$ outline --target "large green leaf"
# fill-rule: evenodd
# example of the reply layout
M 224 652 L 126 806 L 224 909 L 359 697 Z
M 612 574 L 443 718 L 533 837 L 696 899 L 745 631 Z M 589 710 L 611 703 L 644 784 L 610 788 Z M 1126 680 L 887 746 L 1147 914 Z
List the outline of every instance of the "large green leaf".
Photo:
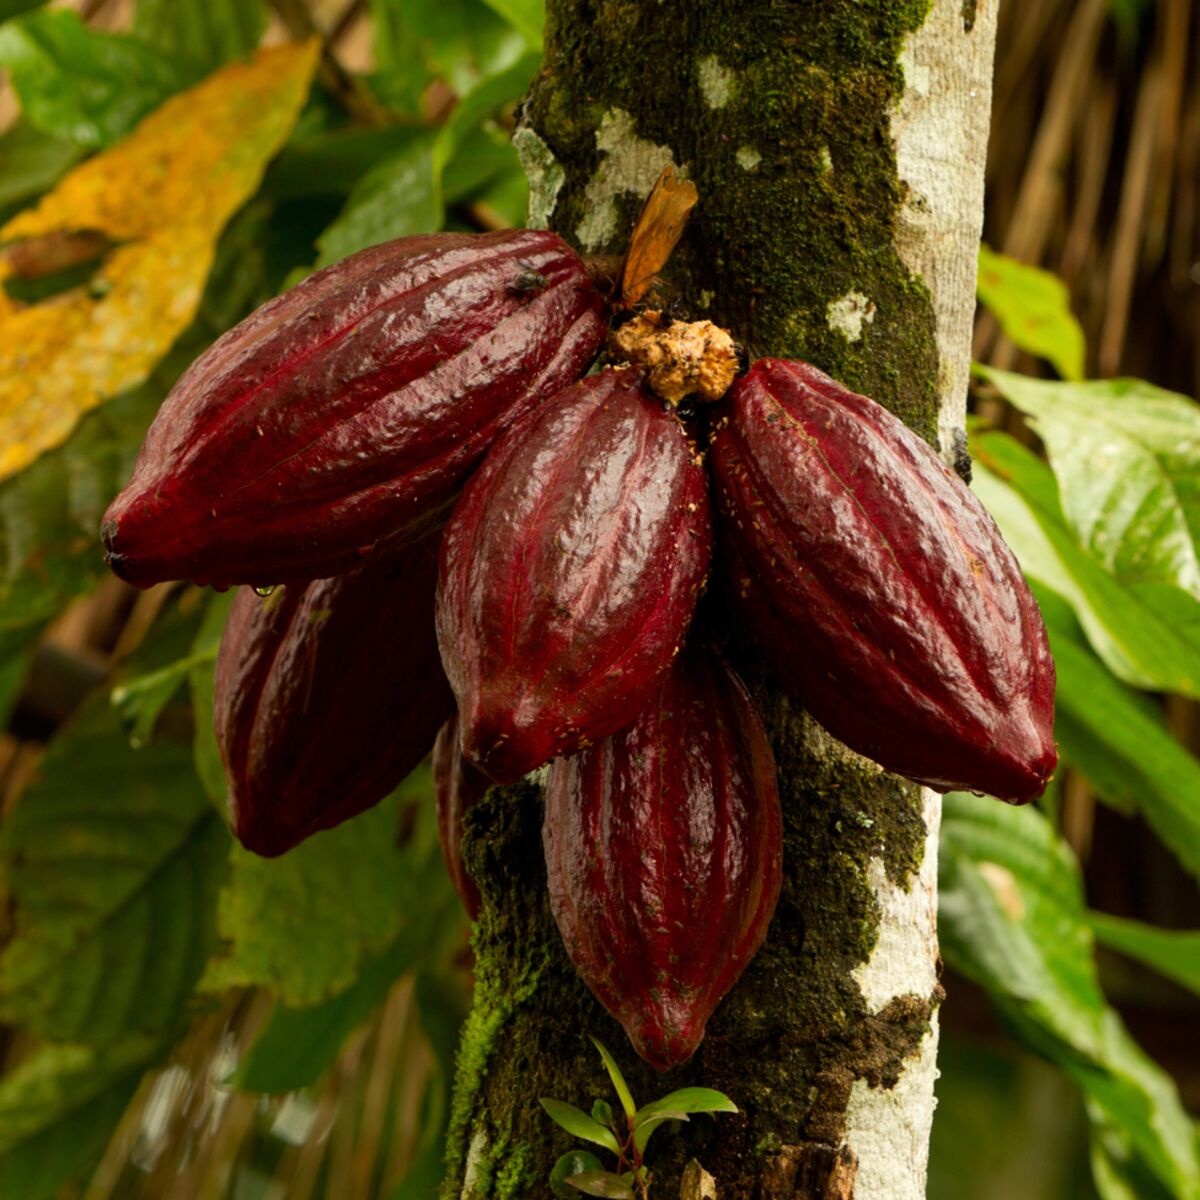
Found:
M 1096 979 L 1091 932 L 1087 922 L 1078 867 L 1069 850 L 1038 809 L 1006 807 L 987 798 L 951 794 L 946 797 L 941 845 L 939 936 L 946 962 L 984 987 L 1006 1021 L 1029 1047 L 1060 1065 L 1083 1090 L 1093 1122 L 1104 1135 L 1116 1138 L 1175 1196 L 1187 1200 L 1200 1196 L 1200 1175 L 1195 1130 L 1170 1079 L 1132 1041 L 1116 1013 L 1107 1004 Z
M 1052 382 L 980 367 L 977 371 L 1028 416 L 1044 443 L 1057 480 L 1066 519 L 1092 557 L 1123 583 L 1173 584 L 1200 600 L 1200 406 L 1188 398 L 1133 378 L 1075 383 Z
M 161 1052 L 160 1045 L 139 1039 L 129 1039 L 103 1052 L 77 1045 L 44 1045 L 0 1079 L 0 1195 L 13 1200 L 50 1200 L 59 1195 L 65 1183 L 85 1175 L 106 1145 L 144 1071 Z
M 178 63 L 141 39 L 91 30 L 71 11 L 39 11 L 0 26 L 0 65 L 7 67 L 26 118 L 43 131 L 92 149 L 110 146 L 130 132 L 141 118 L 191 81 Z
M 1110 948 L 1138 961 L 1200 995 L 1200 931 L 1187 931 L 1161 928 L 1138 921 L 1092 911 L 1089 915 L 1089 922 L 1098 940 Z
M 354 984 L 327 1002 L 307 1008 L 294 1008 L 279 1004 L 237 1071 L 233 1082 L 245 1091 L 280 1092 L 313 1085 L 333 1061 L 348 1035 L 366 1020 L 387 995 L 394 982 L 407 972 L 439 964 L 459 943 L 464 920 L 461 905 L 440 862 L 430 857 L 423 866 L 422 903 L 410 908 L 410 918 L 386 952 L 366 964 Z
M 984 243 L 979 252 L 977 291 L 980 300 L 997 318 L 1005 335 L 1021 349 L 1050 362 L 1064 379 L 1080 380 L 1084 372 L 1085 339 L 1081 326 L 1070 310 L 1070 298 L 1066 286 L 1053 274 L 993 251 Z
M 545 0 L 484 0 L 487 6 L 502 16 L 511 25 L 520 32 L 530 46 L 541 46 L 545 19 Z
M 232 60 L 247 56 L 258 44 L 267 23 L 267 7 L 263 0 L 137 0 L 133 29 L 136 34 L 173 58 L 185 62 L 199 74 L 206 74 Z
M 227 836 L 198 786 L 186 743 L 162 741 L 132 750 L 106 695 L 98 694 L 52 741 L 35 778 L 4 825 L 0 850 L 13 917 L 12 936 L 0 956 L 0 1017 L 54 1039 L 104 1046 L 135 1033 L 162 1035 L 177 1028 L 184 1017 L 184 1004 L 215 944 L 216 897 L 227 847 Z
M 65 171 L 81 158 L 85 151 L 73 142 L 45 133 L 23 119 L 0 135 L 0 209 L 5 209 L 36 196 L 51 187 Z
M 405 924 L 430 898 L 423 892 L 420 865 L 439 852 L 431 822 L 418 822 L 416 833 L 405 844 L 396 844 L 399 813 L 413 802 L 432 810 L 432 782 L 427 768 L 419 768 L 387 801 L 331 830 L 316 835 L 278 859 L 261 859 L 235 846 L 231 876 L 219 903 L 219 926 L 225 945 L 204 976 L 204 986 L 211 989 L 233 986 L 264 986 L 285 1004 L 300 1007 L 322 1003 L 353 984 L 368 961 L 385 951 Z
M 1057 595 L 1035 582 L 1034 587 L 1048 630 L 1057 673 L 1055 736 L 1065 760 L 1086 776 L 1101 799 L 1124 812 L 1140 811 L 1158 835 L 1190 871 L 1200 876 L 1200 762 L 1168 732 L 1158 706 L 1119 682 L 1091 651 L 1069 606 Z
M 1107 667 L 1121 679 L 1136 686 L 1200 697 L 1200 603 L 1178 588 L 1170 585 L 1120 582 L 1081 546 L 1064 519 L 1053 474 L 1031 451 L 1007 435 L 993 432 L 977 436 L 972 442 L 978 468 L 973 488 L 996 520 L 1027 576 L 1049 587 L 1071 605 L 1090 642 Z
M 540 46 L 540 38 L 527 40 L 524 29 L 520 29 L 482 0 L 372 0 L 371 9 L 374 19 L 376 60 L 380 72 L 375 84 L 382 95 L 403 110 L 416 111 L 416 101 L 427 82 L 434 77 L 445 79 L 460 96 L 470 91 L 479 81 L 509 68 L 529 46 Z
M 391 239 L 439 229 L 443 221 L 443 213 L 440 178 L 435 166 L 436 135 L 426 133 L 383 160 L 365 174 L 352 191 L 342 212 L 318 239 L 319 256 L 317 266 L 322 268 L 366 247 Z

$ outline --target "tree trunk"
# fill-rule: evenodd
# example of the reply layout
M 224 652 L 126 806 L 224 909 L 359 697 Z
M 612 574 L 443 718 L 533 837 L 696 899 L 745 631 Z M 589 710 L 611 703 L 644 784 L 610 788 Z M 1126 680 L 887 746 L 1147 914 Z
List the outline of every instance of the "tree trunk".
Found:
M 888 406 L 952 458 L 962 435 L 996 10 L 965 0 L 846 0 L 548 0 L 545 62 L 515 137 L 532 183 L 531 224 L 550 224 L 586 253 L 620 253 L 643 198 L 669 162 L 698 185 L 701 203 L 666 275 L 690 317 L 708 316 L 731 329 L 752 354 L 804 358 Z M 939 797 L 886 774 L 844 749 L 761 679 L 755 681 L 780 764 L 785 829 L 783 893 L 766 944 L 715 1014 L 695 1059 L 661 1077 L 636 1060 L 624 1035 L 575 976 L 547 908 L 540 836 L 541 802 L 534 782 L 492 791 L 467 821 L 465 858 L 486 899 L 476 933 L 477 993 L 461 1048 L 448 1155 L 447 1200 L 547 1196 L 549 1168 L 574 1142 L 545 1117 L 536 1098 L 550 1095 L 583 1107 L 612 1094 L 586 1033 L 611 1047 L 641 1102 L 685 1084 L 721 1088 L 740 1106 L 740 1115 L 696 1119 L 650 1146 L 656 1200 L 711 1194 L 721 1200 L 808 1198 L 898 1200 L 923 1196 L 935 1068 L 938 986 L 934 919 Z

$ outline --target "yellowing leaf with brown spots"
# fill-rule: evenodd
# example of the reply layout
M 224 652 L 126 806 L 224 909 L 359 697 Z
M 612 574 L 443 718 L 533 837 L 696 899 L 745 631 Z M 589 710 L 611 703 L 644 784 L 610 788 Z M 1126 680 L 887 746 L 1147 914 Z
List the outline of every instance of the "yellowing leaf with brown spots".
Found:
M 142 382 L 194 317 L 221 230 L 259 185 L 265 165 L 283 144 L 304 102 L 317 61 L 318 45 L 315 41 L 263 50 L 250 60 L 223 68 L 190 90 L 174 96 L 143 121 L 127 139 L 72 171 L 34 208 L 18 214 L 0 230 L 0 241 L 21 243 L 21 251 L 0 262 L 0 279 L 29 272 L 29 262 L 55 264 L 74 233 L 94 234 L 82 243 L 110 247 L 89 284 L 23 307 L 0 292 L 0 479 L 11 475 L 66 439 L 79 417 L 108 398 Z

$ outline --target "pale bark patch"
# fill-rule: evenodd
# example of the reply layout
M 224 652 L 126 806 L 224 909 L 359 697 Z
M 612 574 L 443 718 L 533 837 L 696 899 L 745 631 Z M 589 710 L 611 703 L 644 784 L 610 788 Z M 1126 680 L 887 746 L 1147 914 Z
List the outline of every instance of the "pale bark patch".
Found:
M 671 148 L 638 137 L 631 113 L 614 107 L 604 114 L 596 135 L 597 147 L 604 156 L 595 174 L 586 187 L 587 211 L 575 230 L 577 242 L 585 252 L 594 252 L 610 241 L 617 232 L 617 197 L 628 194 L 644 198 L 656 182 L 663 168 L 674 163 Z
M 723 66 L 715 56 L 710 55 L 699 60 L 697 68 L 699 86 L 704 100 L 711 109 L 719 109 L 727 105 L 731 97 L 735 76 L 732 70 Z
M 826 312 L 826 319 L 830 328 L 840 333 L 852 343 L 861 340 L 865 326 L 873 323 L 876 313 L 876 305 L 863 292 L 851 291 L 829 303 Z

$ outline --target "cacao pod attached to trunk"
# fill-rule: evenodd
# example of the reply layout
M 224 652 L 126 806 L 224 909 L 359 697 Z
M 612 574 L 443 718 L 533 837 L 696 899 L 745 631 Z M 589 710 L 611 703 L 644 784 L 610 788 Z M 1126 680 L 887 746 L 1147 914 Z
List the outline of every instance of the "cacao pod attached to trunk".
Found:
M 471 920 L 477 919 L 481 905 L 481 897 L 478 887 L 466 871 L 461 852 L 462 820 L 471 807 L 484 796 L 492 782 L 463 757 L 459 741 L 458 720 L 454 715 L 443 725 L 437 736 L 433 751 L 433 771 L 437 802 L 437 817 L 439 841 L 449 876 Z
M 559 754 L 567 754 L 626 725 L 649 700 L 681 644 L 706 574 L 711 548 L 711 522 L 705 473 L 679 419 L 641 386 L 639 371 L 621 369 L 588 378 L 560 393 L 498 442 L 465 491 L 443 535 L 437 618 L 443 661 L 458 701 L 463 752 L 497 782 L 510 782 Z
M 891 770 L 942 791 L 961 787 L 1024 803 L 1042 792 L 1056 765 L 1053 731 L 1054 668 L 1041 615 L 1016 562 L 986 510 L 929 446 L 880 405 L 851 391 L 806 363 L 763 359 L 733 388 L 731 410 L 714 431 L 710 453 L 727 555 L 726 572 L 734 604 L 751 628 L 767 663 L 820 723 L 847 745 Z
M 427 539 L 383 561 L 375 560 L 333 579 L 278 588 L 265 600 L 246 587 L 235 597 L 216 663 L 214 714 L 216 736 L 226 768 L 230 819 L 235 834 L 249 850 L 268 857 L 282 854 L 312 834 L 340 823 L 381 801 L 429 752 L 440 725 L 453 710 L 453 700 L 440 665 L 433 625 L 433 602 L 436 574 L 436 540 Z
M 543 833 L 551 906 L 568 953 L 585 983 L 623 1026 L 639 1054 L 661 1071 L 686 1061 L 702 1039 L 707 1019 L 763 943 L 781 884 L 781 818 L 774 760 L 763 725 L 741 680 L 714 654 L 690 649 L 682 654 L 650 703 L 629 727 L 571 758 L 558 758 L 549 768 Z
M 357 564 L 376 544 L 414 541 L 442 519 L 463 480 L 503 429 L 587 370 L 607 331 L 603 301 L 576 254 L 552 233 L 518 230 L 481 235 L 443 234 L 407 238 L 368 249 L 314 275 L 250 315 L 196 360 L 169 394 L 146 437 L 132 480 L 108 509 L 102 531 L 109 565 L 124 579 L 141 587 L 174 578 L 217 585 L 287 583 L 329 576 Z

